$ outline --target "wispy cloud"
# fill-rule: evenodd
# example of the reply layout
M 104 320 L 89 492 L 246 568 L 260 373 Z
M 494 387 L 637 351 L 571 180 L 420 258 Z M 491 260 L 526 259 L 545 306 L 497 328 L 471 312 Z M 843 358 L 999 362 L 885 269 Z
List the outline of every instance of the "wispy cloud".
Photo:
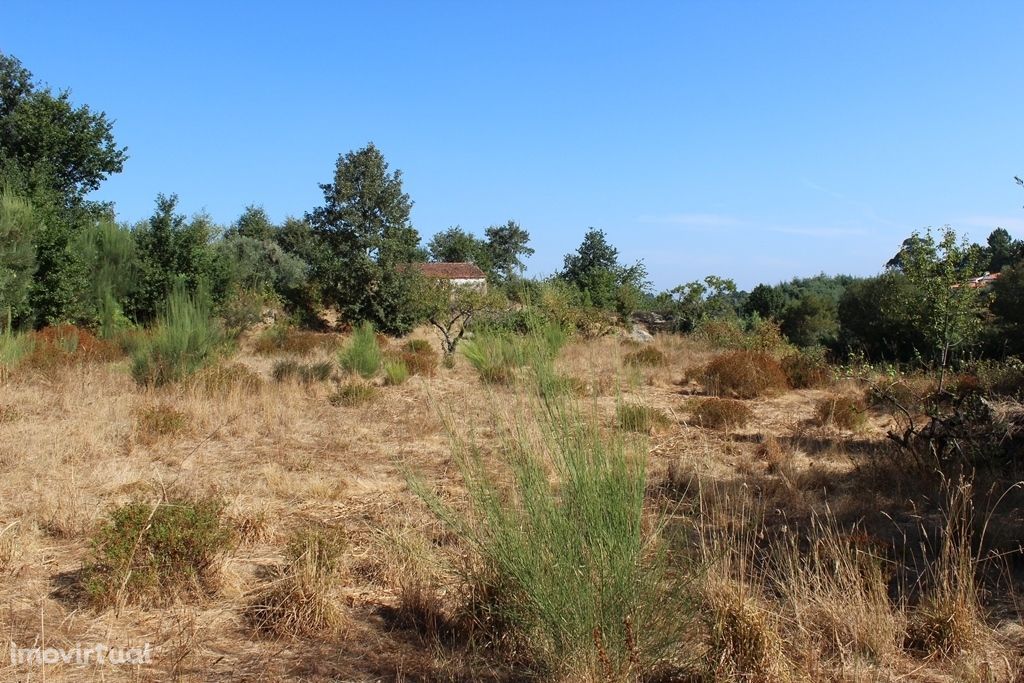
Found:
M 675 213 L 677 214 L 653 215 L 644 215 L 637 218 L 638 222 L 643 223 L 705 228 L 726 227 L 732 227 L 742 225 L 743 221 L 729 215 L 710 213 Z
M 890 227 L 897 227 L 903 229 L 905 226 L 899 222 L 888 219 L 878 214 L 876 210 L 870 204 L 810 180 L 802 177 L 801 181 L 804 186 L 808 188 L 827 195 L 855 209 L 865 218 L 873 222 Z
M 970 228 L 977 228 L 991 231 L 999 227 L 1018 234 L 1024 232 L 1024 216 L 976 215 L 963 217 L 958 223 L 963 227 Z
M 813 227 L 802 227 L 785 226 L 781 227 L 769 227 L 768 230 L 779 233 L 806 236 L 810 237 L 833 238 L 852 236 L 860 236 L 869 234 L 868 230 L 857 228 Z

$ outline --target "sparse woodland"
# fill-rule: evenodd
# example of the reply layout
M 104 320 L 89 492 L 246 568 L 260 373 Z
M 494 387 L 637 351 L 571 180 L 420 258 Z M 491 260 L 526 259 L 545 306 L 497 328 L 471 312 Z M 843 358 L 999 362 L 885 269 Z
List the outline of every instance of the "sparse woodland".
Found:
M 89 198 L 127 160 L 106 117 L 36 83 L 16 58 L 0 57 L 0 628 L 19 647 L 102 642 L 154 646 L 153 664 L 103 669 L 105 680 L 1014 681 L 1024 677 L 1024 515 L 1024 328 L 1024 244 L 997 228 L 984 246 L 968 243 L 949 228 L 912 234 L 876 277 L 821 276 L 739 291 L 732 280 L 717 276 L 652 293 L 643 263 L 624 264 L 602 231 L 591 228 L 557 274 L 542 280 L 524 276 L 530 233 L 514 221 L 493 225 L 481 237 L 454 227 L 422 246 L 400 178 L 374 145 L 340 155 L 321 205 L 276 225 L 254 205 L 229 226 L 178 214 L 174 195 L 158 196 L 153 216 L 135 224 L 118 223 L 112 207 Z M 475 262 L 488 276 L 486 293 L 429 281 L 410 265 L 426 260 Z M 93 680 L 97 671 L 59 664 L 45 669 L 45 680 Z M 0 680 L 41 676 L 0 658 Z M 977 287 L 970 280 L 989 272 L 1000 276 Z

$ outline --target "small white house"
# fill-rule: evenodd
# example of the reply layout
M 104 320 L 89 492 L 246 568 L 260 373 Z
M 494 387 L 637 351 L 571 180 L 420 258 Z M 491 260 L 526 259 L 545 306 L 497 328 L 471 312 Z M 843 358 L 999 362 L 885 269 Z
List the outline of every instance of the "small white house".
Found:
M 422 274 L 427 278 L 445 280 L 456 286 L 461 286 L 486 289 L 486 275 L 479 267 L 472 263 L 466 262 L 430 262 L 417 264 Z

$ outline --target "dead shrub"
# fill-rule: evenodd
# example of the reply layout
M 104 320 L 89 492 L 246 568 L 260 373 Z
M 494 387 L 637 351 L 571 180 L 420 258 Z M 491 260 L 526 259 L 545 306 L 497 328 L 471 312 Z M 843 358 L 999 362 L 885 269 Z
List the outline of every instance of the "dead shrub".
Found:
M 779 393 L 788 387 L 788 381 L 779 362 L 772 356 L 765 353 L 748 351 L 737 351 L 719 356 L 697 371 L 696 379 L 703 384 L 708 393 L 717 396 L 729 395 L 736 398 L 747 399 Z
M 150 446 L 165 437 L 176 435 L 182 433 L 188 429 L 190 420 L 187 414 L 170 406 L 163 404 L 158 404 L 141 409 L 137 413 L 135 423 L 135 433 L 137 442 Z
M 332 406 L 355 407 L 363 405 L 376 399 L 379 394 L 379 390 L 373 385 L 366 383 L 353 380 L 340 385 L 336 390 L 328 399 Z
M 257 373 L 242 363 L 221 363 L 200 369 L 189 381 L 193 388 L 211 395 L 224 395 L 236 390 L 248 393 L 256 391 L 263 385 L 264 381 Z
M 775 434 L 760 434 L 759 442 L 755 452 L 756 456 L 767 464 L 767 469 L 769 473 L 777 473 L 793 460 L 793 452 L 782 444 Z
M 783 679 L 786 666 L 781 637 L 768 609 L 761 605 L 750 596 L 734 589 L 722 589 L 709 596 L 708 615 L 711 639 L 711 663 L 717 680 L 773 681 Z
M 341 572 L 346 540 L 341 530 L 329 528 L 304 529 L 293 536 L 286 549 L 286 562 L 277 581 L 247 608 L 246 615 L 255 630 L 275 635 L 297 636 L 318 634 L 337 629 L 342 623 L 342 612 L 332 598 L 331 591 Z
M 330 348 L 336 345 L 338 340 L 334 335 L 296 329 L 286 325 L 276 324 L 263 331 L 253 342 L 253 349 L 255 353 L 262 355 L 270 355 L 286 353 L 302 356 L 307 356 L 320 348 Z
M 20 415 L 19 411 L 13 405 L 0 405 L 0 424 L 8 423 L 16 421 Z
M 783 370 L 791 387 L 797 389 L 812 389 L 826 387 L 832 384 L 833 374 L 827 363 L 821 359 L 806 353 L 798 353 L 789 355 L 782 359 L 781 364 Z
M 404 363 L 410 374 L 431 377 L 435 374 L 440 361 L 438 352 L 426 340 L 412 339 L 405 342 L 397 352 L 393 351 L 389 354 L 393 359 Z
M 629 353 L 624 358 L 624 363 L 629 366 L 636 367 L 660 367 L 666 365 L 667 361 L 666 355 L 659 349 L 651 345 L 647 345 Z
M 816 405 L 815 412 L 816 420 L 820 426 L 829 426 L 848 431 L 859 431 L 867 425 L 867 405 L 863 398 L 857 396 L 843 395 L 833 395 L 821 399 Z
M 752 418 L 753 414 L 748 405 L 741 401 L 733 399 L 715 398 L 708 398 L 698 403 L 693 409 L 691 414 L 694 421 L 704 427 L 712 429 L 732 429 L 744 427 Z
M 326 361 L 314 363 L 300 363 L 294 360 L 283 360 L 276 362 L 271 373 L 273 378 L 276 382 L 295 381 L 306 385 L 328 380 L 332 375 L 334 366 L 332 362 Z
M 116 344 L 99 339 L 88 330 L 71 325 L 48 326 L 32 333 L 33 349 L 26 361 L 30 367 L 43 371 L 52 371 L 71 364 L 94 362 L 105 362 L 120 359 L 124 354 Z

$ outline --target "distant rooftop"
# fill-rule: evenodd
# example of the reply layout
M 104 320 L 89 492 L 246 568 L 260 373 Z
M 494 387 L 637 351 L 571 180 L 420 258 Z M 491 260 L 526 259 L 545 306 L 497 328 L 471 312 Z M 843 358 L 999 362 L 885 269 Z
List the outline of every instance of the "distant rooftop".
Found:
M 443 279 L 458 279 L 473 280 L 477 279 L 482 280 L 486 278 L 485 274 L 479 267 L 472 263 L 466 262 L 442 262 L 428 263 L 430 262 L 417 264 L 423 274 L 428 277 Z

